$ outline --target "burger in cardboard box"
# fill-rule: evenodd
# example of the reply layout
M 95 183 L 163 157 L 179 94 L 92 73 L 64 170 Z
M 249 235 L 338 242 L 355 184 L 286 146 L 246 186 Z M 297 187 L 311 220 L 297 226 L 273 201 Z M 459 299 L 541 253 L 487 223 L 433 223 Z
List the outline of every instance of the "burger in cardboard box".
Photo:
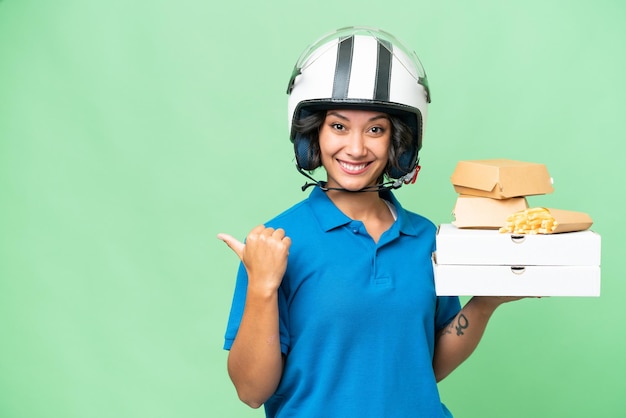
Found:
M 455 227 L 464 228 L 498 229 L 504 226 L 508 218 L 511 214 L 528 208 L 528 204 L 525 197 L 517 197 L 506 199 L 495 199 L 483 197 L 464 195 L 459 195 L 453 210 L 453 215 L 455 219 L 452 223 Z
M 486 160 L 473 160 L 459 161 L 451 177 L 451 181 L 455 189 L 459 194 L 466 195 L 487 197 L 495 199 L 505 199 L 515 197 L 553 193 L 552 180 L 545 165 L 537 163 L 525 162 L 507 159 L 488 159 Z

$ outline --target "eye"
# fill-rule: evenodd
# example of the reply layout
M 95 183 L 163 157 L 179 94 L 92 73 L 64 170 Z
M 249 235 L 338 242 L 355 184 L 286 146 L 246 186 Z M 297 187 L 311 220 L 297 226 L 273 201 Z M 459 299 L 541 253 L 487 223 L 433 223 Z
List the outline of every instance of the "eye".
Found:
M 375 126 L 370 128 L 370 132 L 371 132 L 374 134 L 378 134 L 378 135 L 382 134 L 387 130 L 383 127 L 379 126 Z
M 341 131 L 345 130 L 345 126 L 343 124 L 339 123 L 331 123 L 330 125 L 332 129 L 336 130 Z

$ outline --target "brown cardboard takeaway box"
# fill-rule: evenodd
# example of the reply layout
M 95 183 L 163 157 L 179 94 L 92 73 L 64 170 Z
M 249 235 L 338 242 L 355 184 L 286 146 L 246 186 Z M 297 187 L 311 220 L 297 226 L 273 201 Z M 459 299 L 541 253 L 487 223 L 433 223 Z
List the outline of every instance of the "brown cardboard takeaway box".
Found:
M 592 219 L 587 213 L 552 208 L 548 208 L 549 212 L 558 224 L 553 233 L 559 233 L 585 230 L 591 227 L 593 223 Z
M 506 218 L 513 213 L 528 208 L 528 204 L 525 197 L 518 197 L 506 199 L 492 199 L 492 198 L 461 195 L 457 199 L 453 212 L 455 220 L 451 223 L 460 228 L 474 228 L 497 229 L 505 225 Z
M 447 295 L 468 296 L 481 295 L 504 296 L 600 296 L 600 275 L 601 239 L 600 235 L 590 230 L 557 234 L 535 235 L 524 235 L 502 234 L 495 230 L 477 229 L 462 229 L 450 224 L 441 224 L 438 230 L 436 239 L 437 251 L 433 255 L 436 293 L 441 296 Z
M 456 191 L 460 194 L 489 197 L 495 199 L 503 199 L 524 196 L 545 194 L 553 192 L 552 180 L 544 164 L 534 163 L 505 159 L 491 159 L 489 160 L 473 160 L 459 161 L 451 177 L 451 181 Z

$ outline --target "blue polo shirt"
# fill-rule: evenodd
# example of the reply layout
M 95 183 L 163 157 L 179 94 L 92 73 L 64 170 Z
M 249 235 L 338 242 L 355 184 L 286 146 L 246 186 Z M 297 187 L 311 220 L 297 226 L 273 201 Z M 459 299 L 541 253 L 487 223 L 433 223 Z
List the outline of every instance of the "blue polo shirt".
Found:
M 435 248 L 436 226 L 424 217 L 403 209 L 390 191 L 380 195 L 396 207 L 397 219 L 375 244 L 361 222 L 350 219 L 337 208 L 322 190 L 315 186 L 308 198 L 267 222 L 267 226 L 283 228 L 292 241 L 286 272 L 279 290 L 280 333 L 282 351 L 285 355 L 285 367 L 281 381 L 274 395 L 264 404 L 267 417 L 319 418 L 324 417 L 392 417 L 452 417 L 440 400 L 432 366 L 435 336 L 460 310 L 459 298 L 453 297 L 439 297 L 435 295 L 431 255 Z M 246 269 L 240 266 L 223 348 L 230 349 L 238 329 L 246 297 L 247 279 Z

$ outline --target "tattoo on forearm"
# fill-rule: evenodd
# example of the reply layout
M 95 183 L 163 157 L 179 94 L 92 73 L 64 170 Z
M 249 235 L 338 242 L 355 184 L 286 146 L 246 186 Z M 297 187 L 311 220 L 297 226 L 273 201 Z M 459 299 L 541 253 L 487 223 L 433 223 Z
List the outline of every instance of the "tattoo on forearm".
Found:
M 463 330 L 469 327 L 469 322 L 467 318 L 464 314 L 460 313 L 457 318 L 457 324 L 455 328 L 456 330 L 457 336 L 463 335 L 464 334 Z
M 455 332 L 456 330 L 456 335 L 459 336 L 464 335 L 464 330 L 468 328 L 469 322 L 467 318 L 464 314 L 460 313 L 456 318 L 456 325 L 454 320 L 449 323 L 441 332 L 441 335 L 452 334 L 454 328 Z

